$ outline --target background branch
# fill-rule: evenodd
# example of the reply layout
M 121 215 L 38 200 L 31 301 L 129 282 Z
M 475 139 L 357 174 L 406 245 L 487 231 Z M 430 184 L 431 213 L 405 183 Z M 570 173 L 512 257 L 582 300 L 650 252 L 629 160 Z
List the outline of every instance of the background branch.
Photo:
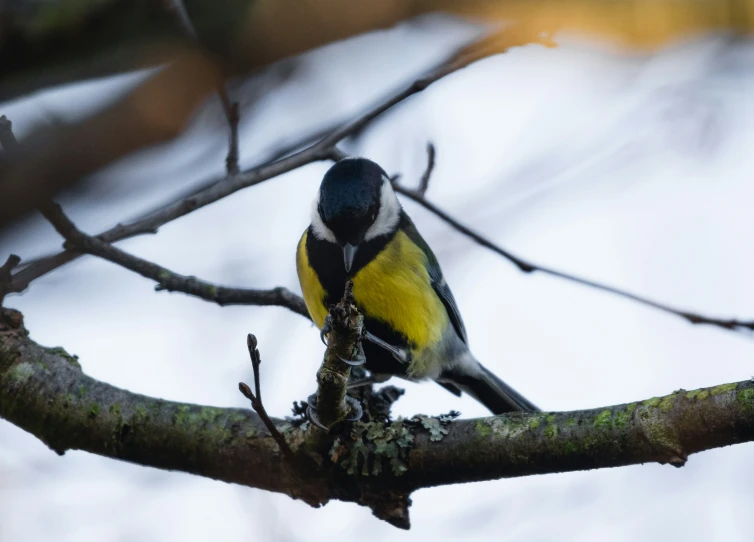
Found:
M 182 131 L 190 116 L 217 85 L 221 75 L 212 60 L 196 49 L 186 49 L 179 60 L 161 70 L 111 105 L 82 121 L 63 125 L 43 127 L 22 139 L 12 153 L 7 153 L 0 157 L 0 229 L 38 207 L 40 203 L 52 197 L 59 192 L 80 182 L 92 173 L 130 153 L 175 137 Z
M 541 31 L 550 29 L 555 21 L 560 28 L 643 48 L 703 31 L 725 31 L 750 32 L 754 24 L 751 14 L 752 0 L 723 0 L 712 2 L 657 0 L 650 6 L 626 0 L 615 1 L 608 5 L 599 0 L 566 0 L 558 2 L 536 3 L 517 0 L 403 0 L 399 2 L 364 0 L 356 4 L 348 0 L 291 1 L 265 0 L 243 0 L 221 3 L 210 0 L 192 0 L 188 3 L 200 38 L 225 63 L 229 74 L 248 73 L 278 60 L 354 35 L 387 27 L 425 13 L 437 12 L 468 17 L 475 21 L 498 22 L 518 21 Z M 45 0 L 16 0 L 0 4 L 0 25 L 5 31 L 0 38 L 0 63 L 5 69 L 0 88 L 0 100 L 7 100 L 41 88 L 170 62 L 189 41 L 174 18 L 166 14 L 162 2 L 154 0 L 78 0 L 75 11 Z M 484 44 L 487 49 L 497 50 L 500 46 L 494 39 Z
M 308 313 L 302 298 L 282 287 L 266 290 L 230 288 L 209 283 L 191 276 L 180 275 L 163 267 L 125 252 L 97 238 L 89 236 L 78 230 L 71 220 L 65 215 L 59 205 L 51 203 L 42 207 L 42 213 L 61 235 L 72 245 L 83 252 L 95 255 L 157 282 L 156 290 L 179 291 L 221 305 L 267 305 L 282 306 L 308 318 Z
M 426 199 L 425 195 L 435 160 L 435 147 L 430 143 L 427 148 L 428 154 L 428 164 L 417 189 L 410 189 L 403 186 L 398 183 L 399 176 L 392 176 L 394 190 L 417 203 L 435 215 L 456 230 L 477 243 L 501 256 L 517 266 L 520 271 L 527 273 L 538 272 L 601 291 L 606 292 L 681 318 L 693 324 L 704 324 L 732 331 L 754 331 L 754 320 L 721 319 L 709 317 L 696 313 L 681 310 L 633 293 L 595 281 L 587 279 L 549 267 L 538 265 L 517 256 L 464 225 L 456 219 Z
M 251 169 L 242 173 L 217 179 L 202 190 L 187 197 L 183 197 L 150 213 L 144 217 L 133 222 L 117 225 L 95 236 L 104 241 L 111 243 L 147 233 L 155 233 L 161 226 L 226 197 L 240 190 L 251 187 L 313 162 L 338 158 L 335 146 L 343 139 L 356 133 L 377 117 L 414 94 L 421 91 L 442 78 L 466 66 L 474 60 L 470 58 L 460 59 L 454 54 L 427 75 L 415 81 L 407 87 L 381 101 L 360 116 L 332 130 L 328 135 L 287 157 Z M 77 258 L 82 253 L 68 250 L 31 264 L 15 274 L 11 286 L 11 292 L 23 292 L 32 281 Z
M 238 136 L 239 112 L 238 103 L 231 101 L 225 85 L 222 81 L 217 87 L 217 93 L 223 108 L 229 127 L 229 148 L 226 160 L 226 168 L 228 175 L 234 175 L 239 173 L 239 159 Z M 183 0 L 171 0 L 168 8 L 174 13 L 188 37 L 201 46 L 198 35 L 184 4 Z
M 219 408 L 177 403 L 135 394 L 92 379 L 83 373 L 77 359 L 60 348 L 43 348 L 30 339 L 20 312 L 0 308 L 0 416 L 38 437 L 60 455 L 71 448 L 159 468 L 182 471 L 286 494 L 315 506 L 337 499 L 371 506 L 379 516 L 378 502 L 390 501 L 393 492 L 406 493 L 424 487 L 519 476 L 610 467 L 650 462 L 683 465 L 690 454 L 722 446 L 754 440 L 754 384 L 751 380 L 692 391 L 680 390 L 670 395 L 627 404 L 573 412 L 521 414 L 444 422 L 430 418 L 389 423 L 358 423 L 334 438 L 332 446 L 322 449 L 319 439 L 310 440 L 305 429 L 276 419 L 272 420 L 295 452 L 317 458 L 318 467 L 305 472 L 280 459 L 279 447 L 257 415 L 248 410 Z

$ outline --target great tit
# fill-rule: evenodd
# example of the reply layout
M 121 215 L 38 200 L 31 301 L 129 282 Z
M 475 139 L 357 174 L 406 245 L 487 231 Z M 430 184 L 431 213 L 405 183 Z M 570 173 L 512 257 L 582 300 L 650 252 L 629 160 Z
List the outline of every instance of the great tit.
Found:
M 346 158 L 335 163 L 326 173 L 321 183 L 309 226 L 303 234 L 297 248 L 297 272 L 308 311 L 318 329 L 323 329 L 330 307 L 341 299 L 346 281 L 352 280 L 354 301 L 364 317 L 365 337 L 363 344 L 366 368 L 372 375 L 371 382 L 383 382 L 393 375 L 412 381 L 434 380 L 454 394 L 468 393 L 495 414 L 513 411 L 538 412 L 537 407 L 479 363 L 469 350 L 466 331 L 456 303 L 435 256 L 399 203 L 388 176 L 378 164 L 363 158 Z

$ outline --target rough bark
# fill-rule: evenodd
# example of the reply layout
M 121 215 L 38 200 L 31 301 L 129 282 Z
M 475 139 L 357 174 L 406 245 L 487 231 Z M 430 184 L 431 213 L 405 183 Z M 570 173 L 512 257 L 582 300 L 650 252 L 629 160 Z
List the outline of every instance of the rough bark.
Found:
M 353 297 L 353 284 L 349 281 L 346 285 L 343 297 L 339 303 L 331 308 L 329 315 L 329 320 L 331 329 L 328 339 L 328 347 L 321 366 L 317 373 L 318 390 L 317 395 L 317 409 L 319 422 L 325 427 L 330 428 L 343 421 L 349 413 L 349 408 L 346 402 L 347 386 L 351 371 L 351 367 L 342 360 L 350 360 L 364 356 L 360 343 L 363 329 L 363 318 L 356 307 Z
M 86 376 L 77 359 L 60 348 L 44 348 L 30 339 L 19 312 L 0 308 L 0 416 L 38 437 L 58 454 L 72 448 L 158 468 L 183 471 L 220 480 L 283 493 L 316 506 L 335 498 L 370 506 L 377 517 L 407 529 L 409 496 L 414 489 L 455 483 L 655 462 L 683 466 L 689 454 L 754 439 L 754 384 L 751 380 L 692 391 L 681 390 L 669 395 L 634 403 L 581 411 L 510 415 L 464 420 L 418 416 L 410 420 L 350 424 L 343 432 L 323 440 L 322 432 L 306 423 L 299 425 L 283 420 L 273 420 L 300 461 L 293 464 L 285 459 L 257 415 L 250 411 L 179 403 L 134 394 Z

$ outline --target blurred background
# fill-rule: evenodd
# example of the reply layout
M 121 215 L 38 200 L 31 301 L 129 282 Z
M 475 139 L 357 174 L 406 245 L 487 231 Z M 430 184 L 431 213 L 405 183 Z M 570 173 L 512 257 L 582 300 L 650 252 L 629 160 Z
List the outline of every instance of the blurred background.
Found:
M 522 257 L 698 312 L 723 317 L 754 318 L 754 224 L 751 149 L 754 144 L 754 43 L 737 35 L 714 31 L 669 37 L 659 47 L 628 46 L 598 35 L 565 28 L 555 34 L 557 49 L 531 44 L 486 58 L 443 79 L 384 114 L 342 149 L 375 160 L 409 186 L 417 183 L 425 167 L 428 140 L 437 147 L 437 163 L 426 197 L 466 224 Z M 555 541 L 750 540 L 754 485 L 750 443 L 693 455 L 682 470 L 656 464 L 423 489 L 413 495 L 412 530 L 405 533 L 373 518 L 368 509 L 335 501 L 318 510 L 284 496 L 187 475 L 137 466 L 75 451 L 59 457 L 31 435 L 0 419 L 0 541 L 125 542 L 225 540 L 425 540 L 438 539 Z M 523 274 L 505 260 L 476 245 L 412 202 L 402 202 L 436 253 L 458 301 L 476 357 L 545 410 L 585 409 L 749 378 L 754 374 L 754 338 L 687 322 L 619 298 L 547 277 Z M 32 283 L 25 293 L 8 297 L 5 304 L 22 311 L 34 341 L 76 353 L 88 375 L 134 392 L 179 401 L 227 407 L 247 407 L 236 383 L 251 380 L 244 334 L 257 334 L 263 359 L 262 384 L 269 413 L 288 416 L 292 402 L 312 394 L 323 348 L 316 329 L 302 317 L 278 307 L 220 307 L 181 294 L 155 293 L 152 282 L 102 260 L 86 256 Z M 240 170 L 265 162 L 296 140 L 352 118 L 486 32 L 479 21 L 432 13 L 350 37 L 231 78 L 227 91 L 240 105 Z M 227 285 L 262 288 L 283 286 L 299 293 L 293 255 L 327 162 L 318 162 L 237 193 L 161 228 L 157 236 L 143 236 L 119 243 L 126 250 L 184 274 Z M 57 196 L 81 230 L 94 234 L 224 176 L 229 130 L 218 98 L 201 98 L 178 137 L 124 154 Z M 79 123 L 151 77 L 159 68 L 151 68 L 19 93 L 0 104 L 20 140 Z M 0 261 L 13 252 L 29 260 L 58 250 L 62 240 L 41 217 L 31 213 L 0 231 Z M 466 418 L 487 414 L 469 397 L 457 398 L 434 385 L 391 382 L 408 390 L 394 407 L 394 415 L 437 414 L 456 409 Z M 87 152 L 69 140 L 69 153 Z

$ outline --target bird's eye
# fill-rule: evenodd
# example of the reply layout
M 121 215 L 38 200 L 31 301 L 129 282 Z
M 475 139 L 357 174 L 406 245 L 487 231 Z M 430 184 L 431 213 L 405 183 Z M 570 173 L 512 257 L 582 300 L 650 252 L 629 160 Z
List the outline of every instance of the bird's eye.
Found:
M 373 212 L 371 215 L 370 220 L 372 221 L 376 220 L 377 214 L 377 212 Z

